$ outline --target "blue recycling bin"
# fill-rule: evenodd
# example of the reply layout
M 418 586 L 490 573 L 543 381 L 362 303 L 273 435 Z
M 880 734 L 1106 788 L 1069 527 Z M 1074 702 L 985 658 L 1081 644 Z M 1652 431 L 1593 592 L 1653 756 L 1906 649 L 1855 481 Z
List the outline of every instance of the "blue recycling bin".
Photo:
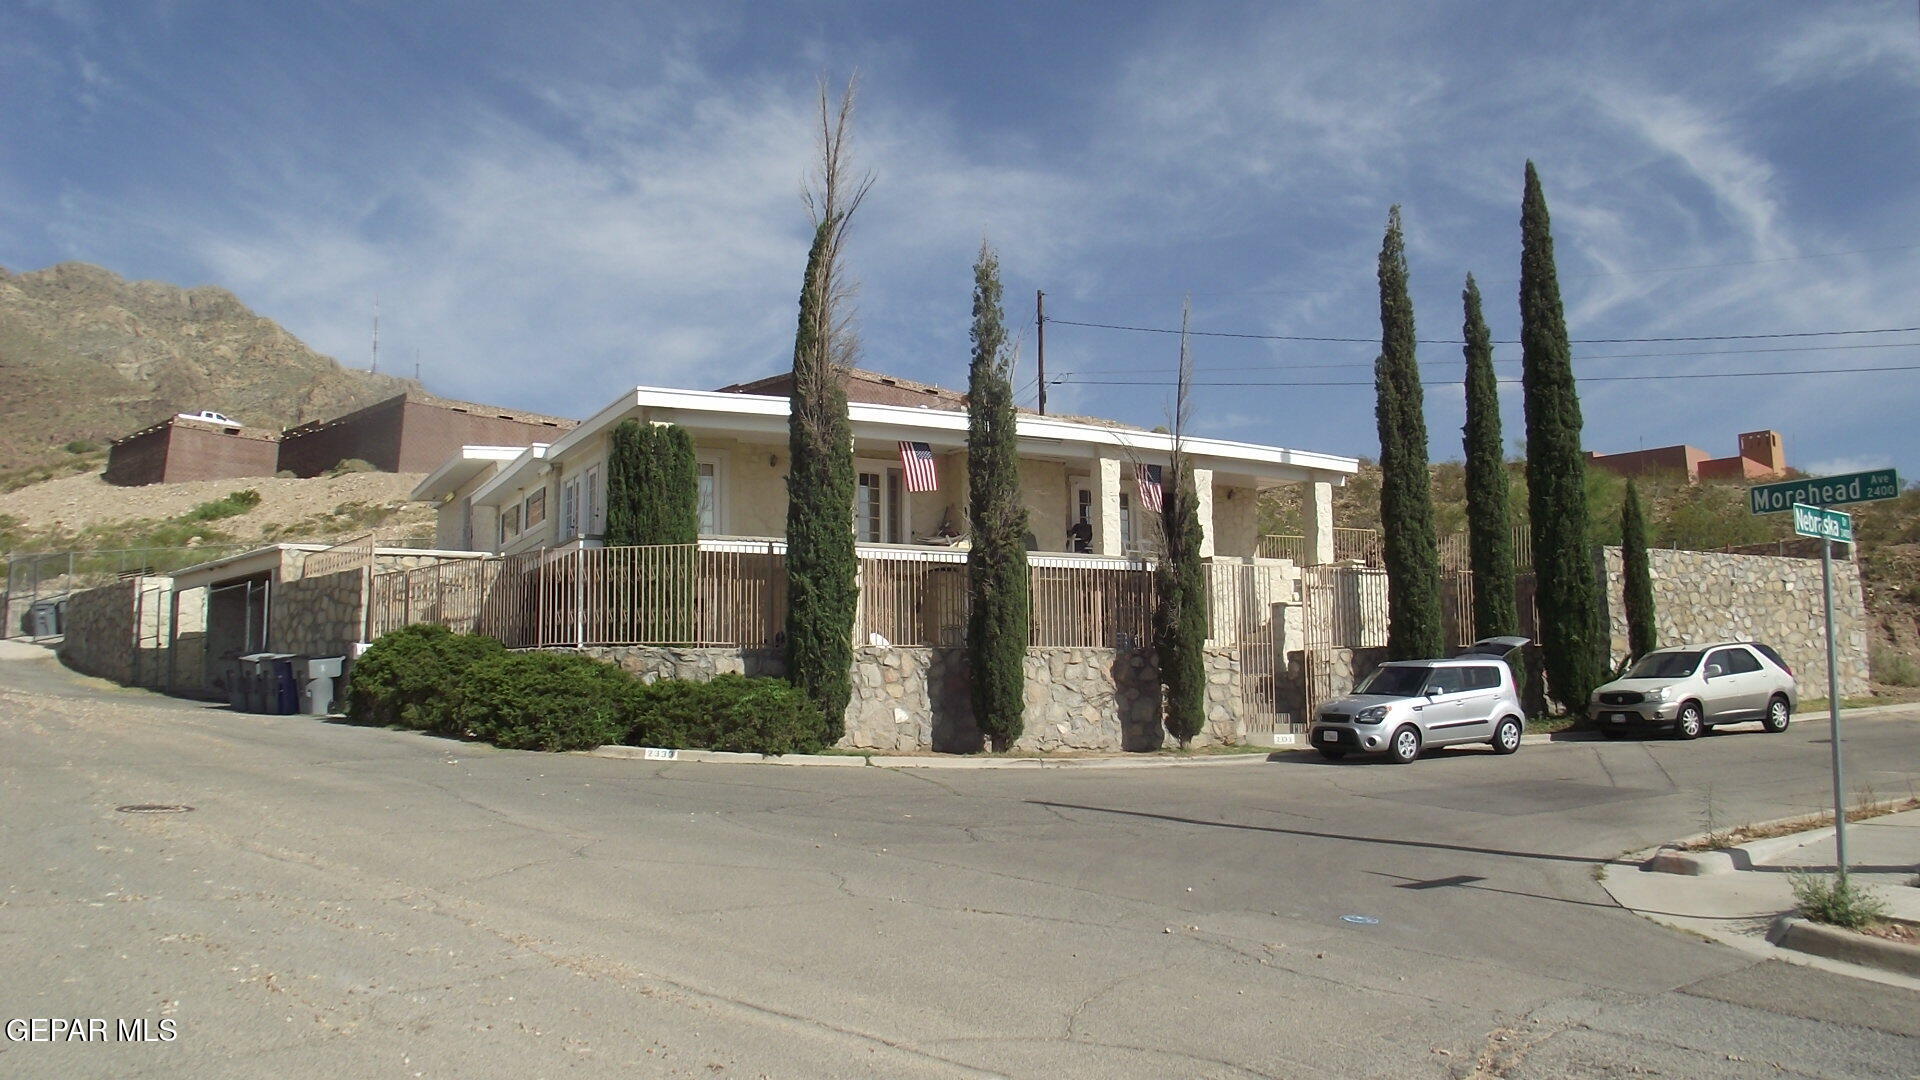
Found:
M 274 657 L 271 666 L 271 707 L 265 711 L 278 715 L 292 715 L 299 713 L 299 687 L 294 674 L 294 657 L 289 655 Z

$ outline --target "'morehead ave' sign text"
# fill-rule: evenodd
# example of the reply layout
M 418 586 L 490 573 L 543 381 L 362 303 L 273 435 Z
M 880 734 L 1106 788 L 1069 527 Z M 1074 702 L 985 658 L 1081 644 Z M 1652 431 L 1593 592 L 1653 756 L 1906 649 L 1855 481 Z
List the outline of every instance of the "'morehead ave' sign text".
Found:
M 1883 469 L 1857 473 L 1760 485 L 1749 489 L 1751 513 L 1760 514 L 1789 511 L 1796 503 L 1814 506 L 1824 506 L 1892 499 L 1899 495 L 1899 482 L 1895 469 Z

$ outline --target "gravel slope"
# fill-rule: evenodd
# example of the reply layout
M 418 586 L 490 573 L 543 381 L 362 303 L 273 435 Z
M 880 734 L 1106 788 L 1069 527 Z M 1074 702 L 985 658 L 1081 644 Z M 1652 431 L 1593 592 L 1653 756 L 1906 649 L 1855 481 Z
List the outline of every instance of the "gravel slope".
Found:
M 256 538 L 271 524 L 286 528 L 317 515 L 329 514 L 344 503 L 402 504 L 423 475 L 367 472 L 309 479 L 254 477 L 128 487 L 108 485 L 97 472 L 43 482 L 0 496 L 0 515 L 11 515 L 37 531 L 61 528 L 74 531 L 92 525 L 136 519 L 165 519 L 183 514 L 197 505 L 243 489 L 256 489 L 263 497 L 259 505 L 246 514 L 221 521 L 218 527 L 242 539 Z M 379 529 L 383 535 L 431 531 L 434 515 L 431 503 L 408 503 Z

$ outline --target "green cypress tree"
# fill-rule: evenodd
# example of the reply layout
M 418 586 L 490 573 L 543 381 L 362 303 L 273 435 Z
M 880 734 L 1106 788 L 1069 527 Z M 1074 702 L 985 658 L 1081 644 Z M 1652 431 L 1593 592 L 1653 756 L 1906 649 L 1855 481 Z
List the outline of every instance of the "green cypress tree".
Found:
M 1163 495 L 1162 520 L 1166 551 L 1157 568 L 1156 645 L 1160 679 L 1165 691 L 1165 727 L 1184 749 L 1205 727 L 1206 697 L 1205 644 L 1208 631 L 1207 567 L 1200 555 L 1202 532 L 1198 517 L 1194 477 L 1183 461 L 1177 460 L 1166 476 Z
M 1602 616 L 1596 577 L 1587 538 L 1589 516 L 1585 485 L 1581 414 L 1556 272 L 1548 210 L 1533 162 L 1526 162 L 1523 203 L 1520 299 L 1527 443 L 1527 476 L 1541 642 L 1549 693 L 1568 712 L 1583 709 L 1600 676 L 1602 643 L 1597 632 Z
M 1392 207 L 1378 265 L 1383 350 L 1376 361 L 1377 419 L 1381 444 L 1383 554 L 1388 580 L 1388 658 L 1405 659 L 1441 656 L 1445 646 L 1423 398 L 1416 355 L 1415 333 L 1399 206 Z
M 844 734 L 844 718 L 851 694 L 852 634 L 858 599 L 858 561 L 851 529 L 854 495 L 851 430 L 845 394 L 834 364 L 826 269 L 835 222 L 824 217 L 817 227 L 803 287 L 793 364 L 790 409 L 790 469 L 788 478 L 786 659 L 788 679 L 819 707 L 827 725 L 823 742 L 834 743 Z
M 848 176 L 847 146 L 853 111 L 854 85 L 851 79 L 835 111 L 822 84 L 819 101 L 820 174 L 805 198 L 815 227 L 801 293 L 792 370 L 789 423 L 790 465 L 788 481 L 786 658 L 788 679 L 817 705 L 826 723 L 821 741 L 830 744 L 840 740 L 851 694 L 852 636 L 857 611 L 859 566 L 852 529 L 855 484 L 851 430 L 842 375 L 858 348 L 844 307 L 852 284 L 843 276 L 842 254 L 848 226 L 872 181 Z
M 1198 517 L 1196 482 L 1186 458 L 1184 440 L 1192 378 L 1192 358 L 1188 348 L 1187 329 L 1191 309 L 1183 307 L 1171 464 L 1163 475 L 1161 518 L 1165 549 L 1157 567 L 1154 631 L 1159 678 L 1165 693 L 1165 728 L 1184 749 L 1205 727 L 1205 643 L 1208 632 L 1208 571 L 1201 554 L 1203 536 Z
M 1628 628 L 1629 658 L 1635 660 L 1657 648 L 1656 614 L 1644 520 L 1634 480 L 1628 479 L 1622 510 L 1621 538 L 1624 587 L 1624 607 Z
M 1468 274 L 1463 292 L 1466 420 L 1463 432 L 1470 563 L 1473 575 L 1475 636 L 1482 638 L 1515 634 L 1519 627 L 1509 502 L 1509 480 L 1504 461 L 1500 411 L 1490 335 L 1482 314 L 1481 296 L 1473 276 Z
M 646 466 L 648 426 L 635 419 L 622 420 L 611 433 L 607 479 L 607 513 L 603 539 L 607 547 L 621 547 L 639 544 L 643 529 L 638 517 L 645 503 L 639 492 Z
M 697 468 L 691 436 L 678 425 L 652 425 L 629 419 L 616 426 L 611 438 L 608 473 L 608 514 L 604 539 L 608 547 L 696 543 L 698 527 Z
M 968 391 L 969 513 L 972 542 L 968 557 L 970 604 L 968 634 L 971 699 L 977 725 L 996 751 L 1008 749 L 1023 733 L 1024 662 L 1030 638 L 1029 574 L 1026 552 L 1027 513 L 1021 497 L 1016 437 L 1016 418 L 996 256 L 984 242 L 974 269 L 972 353 Z

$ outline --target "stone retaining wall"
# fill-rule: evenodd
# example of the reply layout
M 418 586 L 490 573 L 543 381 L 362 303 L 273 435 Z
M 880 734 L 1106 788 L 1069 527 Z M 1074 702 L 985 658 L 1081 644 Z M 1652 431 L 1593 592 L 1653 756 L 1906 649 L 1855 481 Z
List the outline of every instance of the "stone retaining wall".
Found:
M 1801 696 L 1825 698 L 1827 683 L 1821 564 L 1818 559 L 1658 549 L 1648 551 L 1660 646 L 1730 640 L 1757 640 L 1776 648 L 1794 671 Z M 1834 608 L 1840 694 L 1847 697 L 1868 692 L 1866 614 L 1859 572 L 1852 559 L 1833 560 Z M 1621 548 L 1608 546 L 1604 551 L 1612 656 L 1617 660 L 1627 653 Z
M 365 609 L 364 573 L 358 568 L 315 577 L 305 577 L 278 583 L 272 595 L 268 643 L 271 651 L 316 656 L 346 656 L 350 645 L 360 640 L 364 629 Z
M 1025 750 L 1148 750 L 1174 744 L 1161 730 L 1158 674 L 1151 651 L 1086 648 L 1032 648 L 1027 652 L 1024 732 L 1016 747 Z M 842 748 L 898 751 L 970 752 L 980 748 L 981 737 L 972 717 L 964 648 L 863 646 L 855 649 L 851 696 Z M 778 650 L 633 647 L 589 647 L 583 652 L 615 663 L 645 681 L 668 678 L 705 680 L 726 672 L 757 676 L 784 676 L 784 663 Z M 1207 726 L 1193 745 L 1236 743 L 1244 740 L 1238 660 L 1232 649 L 1208 649 Z
M 176 612 L 172 577 L 135 577 L 71 595 L 68 602 L 66 634 L 57 650 L 64 663 L 78 671 L 126 685 L 189 693 L 198 690 L 200 657 L 204 646 L 204 612 L 187 606 Z

